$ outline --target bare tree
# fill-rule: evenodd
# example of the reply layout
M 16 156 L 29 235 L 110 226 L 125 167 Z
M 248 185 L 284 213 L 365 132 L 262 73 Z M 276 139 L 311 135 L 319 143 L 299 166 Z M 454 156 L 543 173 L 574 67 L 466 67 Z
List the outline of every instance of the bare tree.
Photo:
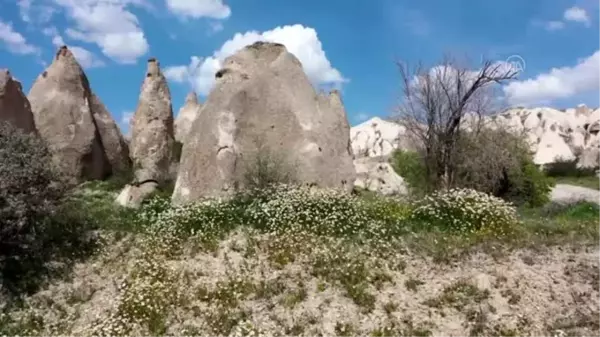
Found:
M 463 126 L 467 123 L 471 131 L 477 132 L 481 128 L 482 116 L 490 112 L 495 98 L 492 92 L 502 83 L 516 78 L 518 71 L 504 63 L 484 62 L 478 71 L 465 66 L 461 66 L 451 58 L 446 57 L 441 64 L 428 70 L 420 65 L 413 69 L 404 63 L 398 62 L 403 87 L 401 104 L 396 107 L 397 121 L 422 145 L 427 175 L 432 183 L 432 188 L 449 188 L 453 186 L 456 165 L 452 159 L 457 149 L 457 143 Z

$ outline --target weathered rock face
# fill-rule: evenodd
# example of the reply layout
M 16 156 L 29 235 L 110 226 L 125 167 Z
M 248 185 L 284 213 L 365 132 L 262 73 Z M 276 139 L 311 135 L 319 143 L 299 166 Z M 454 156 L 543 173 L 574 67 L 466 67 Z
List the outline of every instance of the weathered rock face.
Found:
M 386 121 L 378 117 L 375 117 L 356 126 L 351 129 L 351 144 L 355 157 L 386 157 L 392 154 L 394 150 L 400 149 L 407 150 L 415 150 L 417 147 L 417 142 L 414 137 L 408 132 L 404 126 L 394 122 Z
M 175 140 L 179 142 L 183 143 L 185 138 L 189 132 L 194 121 L 196 119 L 201 108 L 201 105 L 198 101 L 197 96 L 195 92 L 191 92 L 187 95 L 184 106 L 180 109 L 175 122 L 174 128 L 175 134 Z
M 159 185 L 168 180 L 174 142 L 173 127 L 173 117 L 170 92 L 165 78 L 160 69 L 158 61 L 152 58 L 148 60 L 146 76 L 142 85 L 138 105 L 131 124 L 132 133 L 130 144 L 130 152 L 134 167 L 134 178 L 139 182 L 150 180 L 156 181 Z
M 289 167 L 294 167 L 294 177 L 298 182 L 351 191 L 355 177 L 349 140 L 349 126 L 338 94 L 317 95 L 304 72 L 299 61 L 280 44 L 258 42 L 243 49 L 225 60 L 223 68 L 216 75 L 216 83 L 194 123 L 183 147 L 179 171 L 173 198 L 173 203 L 183 203 L 193 201 L 205 196 L 225 196 L 236 189 L 244 187 L 244 177 L 249 163 L 255 160 L 258 149 L 266 147 Z
M 29 101 L 22 91 L 22 87 L 20 83 L 11 76 L 10 72 L 6 69 L 0 69 L 0 122 L 5 121 L 26 132 L 36 132 L 34 120 Z
M 142 184 L 138 185 L 126 185 L 125 187 L 116 198 L 116 203 L 122 206 L 135 209 L 139 208 L 144 200 L 158 188 L 158 184 L 153 181 L 147 181 Z
M 584 105 L 580 105 L 576 108 L 563 111 L 550 108 L 534 108 L 528 109 L 518 108 L 508 110 L 497 116 L 496 120 L 501 127 L 510 127 L 515 130 L 525 132 L 534 153 L 534 163 L 541 165 L 547 164 L 561 160 L 571 160 L 578 159 L 581 165 L 583 153 L 585 154 L 584 165 L 590 165 L 594 156 L 590 154 L 598 149 L 595 140 L 598 132 L 594 130 L 594 125 L 600 125 L 600 115 Z
M 534 154 L 534 162 L 539 165 L 543 165 L 561 160 L 571 160 L 580 158 L 580 154 L 586 153 L 583 165 L 590 165 L 595 157 L 592 153 L 597 150 L 596 141 L 600 127 L 600 109 L 592 110 L 584 105 L 580 105 L 576 108 L 563 111 L 550 108 L 517 108 L 509 109 L 499 114 L 485 117 L 481 122 L 484 127 L 508 129 L 524 135 L 529 143 Z M 405 149 L 414 150 L 417 143 L 402 125 L 374 118 L 352 128 L 352 147 L 356 157 L 373 157 L 388 156 L 396 149 Z M 464 122 L 467 129 L 471 121 L 465 118 Z
M 389 163 L 382 157 L 377 158 L 369 157 L 355 159 L 354 164 L 356 169 L 357 175 L 355 186 L 384 195 L 395 195 L 402 196 L 407 195 L 408 191 L 404 179 L 397 174 Z
M 96 95 L 92 93 L 90 101 L 90 104 L 94 120 L 102 141 L 103 146 L 113 174 L 125 174 L 131 171 L 131 161 L 129 157 L 129 150 L 128 145 L 116 123 L 104 105 Z
M 102 179 L 111 173 L 111 166 L 93 115 L 92 100 L 93 95 L 91 91 L 87 77 L 71 52 L 67 47 L 60 47 L 52 63 L 35 81 L 28 95 L 35 121 L 36 127 L 40 135 L 47 143 L 61 169 L 72 182 L 80 182 L 85 180 Z

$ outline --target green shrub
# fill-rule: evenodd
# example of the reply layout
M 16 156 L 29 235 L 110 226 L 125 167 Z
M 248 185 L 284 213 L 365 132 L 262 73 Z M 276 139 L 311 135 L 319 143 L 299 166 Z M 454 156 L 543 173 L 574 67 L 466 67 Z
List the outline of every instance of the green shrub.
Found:
M 551 190 L 554 185 L 554 179 L 546 176 L 533 162 L 531 158 L 524 156 L 520 160 L 519 166 L 511 169 L 507 171 L 500 187 L 494 194 L 512 202 L 517 205 L 523 205 L 531 207 L 538 207 L 550 202 L 550 194 Z
M 257 148 L 255 153 L 249 155 L 243 165 L 242 187 L 247 190 L 251 190 L 255 193 L 265 190 L 275 185 L 284 184 L 294 184 L 296 179 L 294 167 L 288 161 L 284 155 L 273 151 L 259 142 L 257 142 Z
M 445 230 L 456 231 L 460 233 L 469 234 L 480 232 L 492 233 L 498 235 L 511 234 L 514 227 L 518 222 L 516 208 L 502 199 L 480 192 L 468 189 L 454 189 L 446 192 L 436 192 L 416 202 L 411 218 L 419 223 Z
M 396 150 L 392 155 L 391 164 L 397 174 L 403 178 L 407 184 L 412 194 L 427 193 L 430 189 L 431 184 L 428 182 L 425 164 L 423 159 L 418 152 L 401 150 Z
M 46 261 L 61 256 L 72 257 L 72 253 L 84 253 L 83 245 L 88 242 L 87 227 L 80 222 L 81 218 L 63 202 L 66 191 L 60 175 L 53 164 L 51 155 L 44 143 L 36 135 L 26 134 L 6 123 L 0 123 L 0 274 L 4 289 L 15 294 L 34 291 L 43 277 L 50 271 Z
M 452 178 L 451 187 L 472 189 L 499 197 L 518 205 L 540 206 L 548 202 L 551 189 L 554 183 L 552 178 L 547 177 L 533 162 L 533 157 L 524 139 L 520 136 L 504 130 L 486 130 L 479 132 L 463 132 L 456 144 L 452 162 L 454 173 Z M 396 172 L 405 179 L 413 193 L 418 194 L 432 192 L 432 187 L 436 186 L 438 177 L 428 177 L 424 158 L 418 152 L 396 151 L 392 158 L 392 164 Z
M 197 203 L 170 208 L 166 199 L 153 198 L 142 208 L 138 219 L 151 233 L 166 233 L 173 237 L 189 236 L 199 233 L 203 235 L 219 235 L 238 226 L 249 226 L 267 232 L 307 231 L 314 234 L 332 236 L 355 236 L 378 237 L 393 235 L 403 230 L 403 221 L 408 217 L 409 211 L 408 207 L 383 198 L 375 198 L 367 200 L 334 190 L 312 189 L 308 187 L 299 187 L 284 185 L 274 185 L 257 196 L 254 190 L 239 193 L 231 199 L 223 200 L 207 199 Z
M 577 166 L 577 159 L 569 160 L 561 159 L 553 163 L 545 164 L 544 170 L 547 175 L 551 177 L 596 177 L 596 170 L 599 168 L 582 168 Z
M 478 133 L 463 133 L 458 146 L 460 150 L 454 155 L 457 163 L 454 185 L 459 188 L 469 188 L 496 196 L 518 205 L 539 206 L 548 202 L 553 180 L 545 176 L 543 172 L 534 164 L 532 154 L 522 135 L 515 134 L 506 130 L 491 130 L 487 129 Z

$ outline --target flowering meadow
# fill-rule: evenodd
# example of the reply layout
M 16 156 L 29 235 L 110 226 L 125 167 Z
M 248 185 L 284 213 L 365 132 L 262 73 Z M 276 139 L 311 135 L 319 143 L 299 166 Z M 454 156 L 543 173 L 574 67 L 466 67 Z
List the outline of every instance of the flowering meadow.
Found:
M 560 264 L 567 263 L 561 255 L 554 255 L 551 240 L 567 237 L 581 244 L 598 238 L 592 229 L 597 206 L 579 204 L 573 207 L 551 208 L 524 213 L 505 201 L 473 190 L 461 189 L 435 193 L 410 202 L 390 197 L 351 195 L 337 191 L 285 185 L 278 185 L 266 189 L 241 192 L 227 199 L 208 199 L 180 206 L 172 206 L 169 199 L 158 195 L 146 201 L 140 209 L 133 212 L 114 209 L 99 199 L 114 197 L 106 192 L 82 193 L 77 195 L 101 223 L 103 219 L 111 224 L 97 229 L 101 248 L 86 261 L 77 264 L 67 278 L 48 282 L 41 291 L 22 297 L 20 305 L 6 306 L 0 320 L 0 332 L 6 335 L 178 335 L 182 336 L 369 335 L 376 336 L 457 334 L 488 335 L 556 334 L 560 327 L 540 324 L 557 318 L 559 308 L 544 304 L 543 296 L 535 295 L 536 283 L 519 285 L 522 276 L 545 267 L 521 262 L 523 252 L 512 252 L 545 242 L 551 250 L 548 254 Z M 596 268 L 591 251 L 576 258 L 577 268 L 562 276 L 581 288 L 590 289 L 579 308 L 592 305 L 598 290 L 590 281 Z M 588 319 L 596 313 L 579 310 L 578 319 Z M 545 309 L 536 311 L 520 310 L 529 303 Z M 565 304 L 571 295 L 565 290 L 558 295 Z M 505 262 L 496 262 L 500 253 L 504 254 Z M 512 314 L 497 315 L 498 309 Z M 584 332 L 592 326 L 583 324 Z

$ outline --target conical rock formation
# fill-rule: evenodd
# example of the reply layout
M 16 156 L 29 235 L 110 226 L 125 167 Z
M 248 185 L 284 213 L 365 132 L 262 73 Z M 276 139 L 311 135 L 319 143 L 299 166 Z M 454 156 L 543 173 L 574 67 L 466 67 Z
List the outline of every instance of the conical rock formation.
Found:
M 143 82 L 136 111 L 133 117 L 132 128 L 132 135 L 130 145 L 131 156 L 134 166 L 134 177 L 138 182 L 153 180 L 161 184 L 169 179 L 169 170 L 174 142 L 173 127 L 173 116 L 170 92 L 165 78 L 160 69 L 158 61 L 152 57 L 148 62 L 146 76 Z
M 142 85 L 137 108 L 131 123 L 132 134 L 129 145 L 134 168 L 134 182 L 123 189 L 116 202 L 124 206 L 137 208 L 145 198 L 157 188 L 174 178 L 175 171 L 173 167 L 174 131 L 172 107 L 170 92 L 165 78 L 161 71 L 157 60 L 152 58 L 148 60 L 146 76 Z
M 99 129 L 95 118 L 102 116 L 105 125 L 110 124 L 116 126 L 106 111 L 93 111 L 102 105 L 91 90 L 88 79 L 72 53 L 67 47 L 63 46 L 58 51 L 52 63 L 35 81 L 28 95 L 34 117 L 36 127 L 40 135 L 47 143 L 59 166 L 68 178 L 74 183 L 106 177 L 112 170 L 110 157 L 118 158 L 112 154 L 124 151 L 105 146 L 112 143 L 111 138 L 117 138 L 121 135 L 113 137 L 112 132 L 106 132 L 110 126 Z M 114 166 L 128 166 L 125 162 Z
M 189 132 L 194 121 L 197 117 L 201 108 L 201 105 L 198 100 L 196 93 L 192 91 L 187 96 L 184 104 L 179 111 L 174 125 L 175 139 L 177 141 L 183 143 L 185 138 Z
M 173 196 L 174 204 L 191 202 L 205 196 L 226 196 L 237 189 L 246 187 L 245 176 L 261 149 L 265 148 L 286 167 L 293 168 L 293 178 L 300 183 L 352 191 L 355 175 L 349 138 L 349 127 L 339 94 L 317 95 L 302 68 L 301 63 L 280 44 L 258 42 L 239 51 L 225 60 L 223 68 L 216 73 L 216 82 L 199 115 L 194 122 L 183 146 L 178 176 Z
M 22 91 L 22 85 L 16 80 L 15 80 L 7 69 L 0 69 L 0 122 L 4 121 L 11 124 L 25 132 L 35 132 L 35 124 L 29 101 Z

